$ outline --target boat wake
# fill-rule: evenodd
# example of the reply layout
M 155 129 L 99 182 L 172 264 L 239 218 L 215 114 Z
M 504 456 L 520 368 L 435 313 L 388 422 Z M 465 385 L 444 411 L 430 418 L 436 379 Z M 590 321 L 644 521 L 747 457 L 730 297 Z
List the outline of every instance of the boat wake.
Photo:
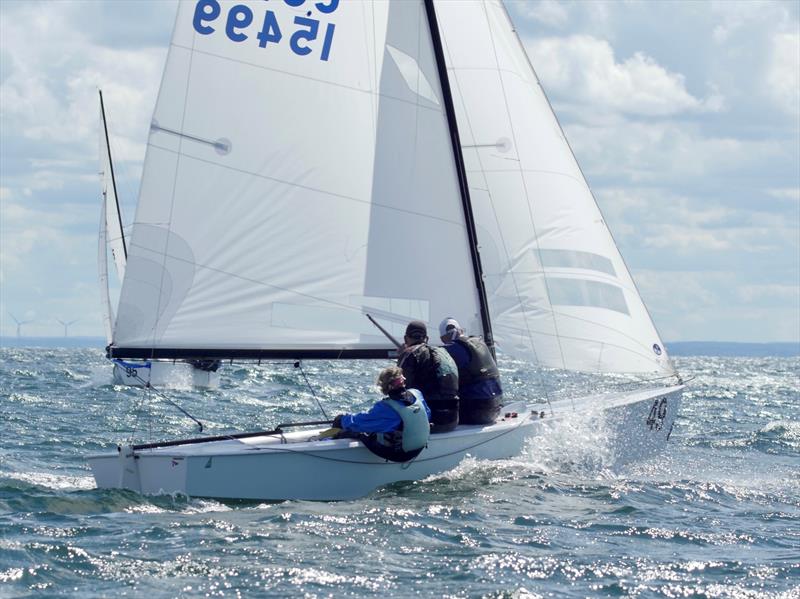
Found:
M 573 418 L 554 420 L 547 424 L 543 433 L 528 440 L 519 456 L 502 460 L 480 460 L 468 455 L 454 470 L 426 477 L 421 483 L 456 483 L 464 482 L 478 487 L 523 479 L 535 479 L 556 474 L 566 475 L 582 478 L 607 478 L 615 476 L 615 452 L 612 436 L 600 412 L 577 415 Z

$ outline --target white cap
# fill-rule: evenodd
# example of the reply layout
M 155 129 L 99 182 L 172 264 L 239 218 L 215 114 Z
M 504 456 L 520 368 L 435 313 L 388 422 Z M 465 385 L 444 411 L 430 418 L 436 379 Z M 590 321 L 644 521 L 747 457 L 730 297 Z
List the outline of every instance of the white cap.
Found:
M 439 327 L 440 337 L 451 336 L 450 331 L 454 328 L 459 333 L 463 332 L 457 320 L 451 317 L 448 317 L 441 321 Z

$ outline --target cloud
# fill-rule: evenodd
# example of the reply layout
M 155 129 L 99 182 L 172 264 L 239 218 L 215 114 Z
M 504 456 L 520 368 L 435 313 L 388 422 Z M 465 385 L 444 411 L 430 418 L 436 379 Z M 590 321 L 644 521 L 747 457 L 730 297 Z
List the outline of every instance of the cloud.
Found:
M 49 3 L 46 11 L 39 4 L 13 3 L 14 10 L 6 9 L 2 23 L 4 73 L 0 93 L 5 138 L 21 137 L 41 142 L 57 154 L 74 158 L 75 153 L 96 159 L 99 141 L 99 114 L 97 88 L 104 88 L 108 110 L 113 116 L 116 137 L 123 139 L 119 160 L 142 160 L 147 126 L 155 99 L 156 87 L 166 53 L 166 47 L 122 48 L 99 45 L 83 32 L 92 29 L 84 21 L 94 4 Z M 83 21 L 79 27 L 75 20 Z
M 796 285 L 766 284 L 762 285 L 744 285 L 737 288 L 736 292 L 739 299 L 748 303 L 758 303 L 765 299 L 770 300 L 775 300 L 779 302 L 786 300 L 793 303 L 800 308 L 800 286 Z
M 518 11 L 525 17 L 552 27 L 560 27 L 565 25 L 569 19 L 569 15 L 565 3 L 555 0 L 543 0 L 539 2 L 531 2 L 517 5 Z
M 720 137 L 703 130 L 699 123 L 663 120 L 655 121 L 631 121 L 621 120 L 598 123 L 565 123 L 564 128 L 579 161 L 584 168 L 590 181 L 599 176 L 625 180 L 633 184 L 652 183 L 685 182 L 689 179 L 704 179 L 716 175 L 740 175 L 744 172 L 759 172 L 759 176 L 784 167 L 792 160 L 780 138 L 746 139 L 730 136 Z
M 786 2 L 733 2 L 729 0 L 715 0 L 710 3 L 711 14 L 716 18 L 716 24 L 713 29 L 713 38 L 716 43 L 723 44 L 730 42 L 737 35 L 747 38 L 752 38 L 752 30 L 767 26 L 773 29 L 790 30 L 796 26 L 796 20 L 791 13 L 792 3 Z
M 783 285 L 747 285 L 742 272 L 724 270 L 686 271 L 664 271 L 644 270 L 633 272 L 636 283 L 664 340 L 705 340 L 751 342 L 776 341 L 797 341 L 800 336 L 800 312 L 797 308 L 799 299 L 796 286 L 794 291 Z M 765 304 L 763 297 L 769 298 Z
M 84 205 L 66 204 L 58 211 L 42 209 L 20 197 L 6 197 L 0 206 L 0 219 L 3 223 L 2 250 L 0 257 L 0 267 L 6 274 L 17 269 L 23 269 L 33 253 L 55 250 L 59 253 L 73 249 L 74 245 L 70 235 L 64 234 L 72 227 L 82 225 L 85 219 L 83 215 Z
M 553 37 L 527 41 L 526 47 L 545 87 L 557 94 L 568 95 L 577 103 L 589 104 L 595 109 L 636 115 L 667 116 L 687 112 L 720 111 L 725 104 L 721 96 L 713 93 L 706 99 L 698 99 L 687 91 L 684 76 L 667 70 L 643 52 L 637 52 L 622 62 L 617 62 L 610 42 L 587 35 L 574 35 L 567 37 Z
M 800 269 L 800 225 L 796 206 L 787 206 L 770 200 L 766 191 L 741 203 L 734 202 L 726 195 L 712 191 L 702 194 L 690 190 L 691 195 L 681 195 L 668 188 L 623 186 L 612 188 L 599 187 L 596 191 L 597 200 L 621 250 L 631 268 L 662 268 L 666 273 L 677 270 L 715 272 L 732 265 L 739 270 L 740 285 L 760 285 L 765 283 L 796 286 Z M 730 294 L 725 294 L 726 301 L 730 301 Z
M 771 60 L 766 72 L 766 82 L 772 98 L 776 105 L 787 114 L 794 117 L 800 122 L 800 33 L 780 33 L 773 37 L 771 47 Z
M 800 186 L 795 188 L 772 188 L 767 190 L 766 193 L 771 196 L 778 199 L 800 202 Z

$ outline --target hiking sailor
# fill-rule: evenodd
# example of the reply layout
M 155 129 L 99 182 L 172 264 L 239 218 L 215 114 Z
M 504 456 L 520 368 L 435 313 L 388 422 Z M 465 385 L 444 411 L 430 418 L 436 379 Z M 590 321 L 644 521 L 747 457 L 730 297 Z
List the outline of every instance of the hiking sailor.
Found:
M 411 321 L 407 326 L 398 364 L 402 369 L 408 386 L 420 390 L 431 410 L 432 433 L 448 432 L 456 428 L 459 422 L 458 389 L 458 369 L 449 354 L 442 348 L 429 346 L 426 325 L 421 321 Z
M 426 445 L 430 434 L 430 411 L 420 391 L 406 388 L 402 370 L 395 365 L 380 372 L 377 383 L 385 397 L 365 413 L 337 415 L 333 422 L 333 429 L 341 429 L 336 438 L 357 438 L 371 451 L 380 457 L 393 462 L 406 462 L 416 457 Z
M 460 408 L 459 419 L 461 424 L 490 424 L 495 422 L 501 409 L 502 393 L 497 366 L 487 345 L 480 337 L 468 337 L 455 319 L 448 316 L 439 325 L 440 339 L 458 367 Z

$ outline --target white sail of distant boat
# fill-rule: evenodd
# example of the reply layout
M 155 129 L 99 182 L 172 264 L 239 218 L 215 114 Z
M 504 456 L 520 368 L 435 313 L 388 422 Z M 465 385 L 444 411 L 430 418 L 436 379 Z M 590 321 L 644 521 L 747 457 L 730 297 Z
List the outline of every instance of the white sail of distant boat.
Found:
M 113 329 L 114 313 L 109 290 L 110 284 L 108 266 L 108 253 L 112 256 L 118 282 L 124 278 L 127 254 L 120 207 L 116 187 L 111 150 L 102 91 L 98 89 L 100 104 L 100 121 L 101 121 L 99 154 L 100 158 L 100 177 L 102 197 L 99 241 L 98 242 L 98 267 L 102 301 L 104 309 L 103 316 L 107 342 L 111 342 Z
M 507 353 L 545 366 L 602 372 L 674 373 L 668 358 L 500 2 L 284 0 L 272 2 L 181 1 L 151 126 L 139 198 L 109 357 L 128 359 L 392 358 L 396 349 L 364 317 L 373 314 L 397 337 L 412 318 L 432 325 L 448 314 Z M 455 466 L 466 454 L 489 459 L 514 456 L 528 437 L 545 433 L 550 419 L 568 419 L 590 406 L 602 407 L 622 439 L 620 462 L 649 454 L 667 441 L 683 387 L 676 385 L 540 405 L 512 404 L 495 425 L 459 427 L 452 432 L 432 435 L 425 451 L 407 465 L 385 462 L 353 440 L 314 441 L 315 430 L 287 433 L 285 429 L 128 446 L 113 454 L 88 457 L 99 486 L 215 497 L 336 499 L 362 495 L 383 483 L 420 478 Z
M 102 128 L 101 133 L 100 151 L 101 167 L 100 173 L 105 217 L 103 222 L 106 233 L 106 242 L 113 259 L 118 280 L 122 281 L 125 274 L 127 255 L 125 236 L 123 231 L 122 218 L 118 197 L 111 153 L 111 146 L 109 136 L 102 93 L 99 89 Z
M 106 201 L 101 202 L 101 209 L 100 226 L 98 240 L 98 275 L 103 309 L 102 313 L 104 329 L 106 336 L 106 342 L 110 343 L 113 336 L 113 328 L 114 313 L 110 297 L 108 271 L 108 245 L 107 224 L 106 220 L 107 210 Z

